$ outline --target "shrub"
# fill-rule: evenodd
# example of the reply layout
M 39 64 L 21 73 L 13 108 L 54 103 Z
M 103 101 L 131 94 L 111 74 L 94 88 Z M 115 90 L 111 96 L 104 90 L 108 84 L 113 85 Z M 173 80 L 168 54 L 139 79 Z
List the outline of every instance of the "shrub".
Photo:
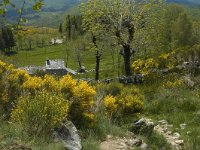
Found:
M 117 101 L 115 97 L 108 95 L 110 96 L 106 96 L 104 99 L 104 106 L 107 113 L 111 118 L 112 116 L 117 110 L 118 104 L 117 106 Z
M 59 84 L 57 80 L 52 76 L 48 75 L 45 75 L 43 81 L 43 88 L 49 91 L 59 91 Z
M 95 120 L 95 117 L 93 113 L 92 114 L 92 109 L 94 105 L 94 97 L 96 93 L 96 91 L 92 87 L 88 85 L 86 81 L 82 81 L 78 84 L 80 85 L 75 86 L 73 92 L 73 97 L 71 103 L 70 112 L 70 116 L 73 121 L 78 125 L 80 125 L 80 123 L 83 123 L 83 125 L 90 126 L 92 125 Z
M 51 129 L 53 129 L 56 125 L 64 120 L 67 116 L 68 109 L 68 105 L 67 101 L 63 99 L 62 95 L 52 94 L 54 93 L 49 93 L 44 90 L 40 92 L 37 92 L 35 96 L 30 95 L 26 95 L 20 98 L 19 102 L 13 110 L 11 114 L 11 120 L 19 123 L 23 126 L 24 126 L 25 131 L 26 129 L 30 135 L 36 135 L 38 136 L 42 134 L 46 134 L 50 133 Z
M 139 90 L 135 87 L 131 88 L 125 88 L 118 97 L 118 102 L 119 108 L 121 112 L 121 114 L 125 114 L 124 115 L 136 113 L 143 111 L 144 104 L 143 99 L 144 99 L 142 95 L 140 94 Z
M 140 73 L 138 74 L 143 74 L 145 78 L 148 78 L 152 76 L 153 74 L 154 76 L 155 69 L 157 69 L 159 64 L 157 63 L 155 59 L 151 58 L 150 58 L 146 60 L 143 60 L 139 59 L 133 62 L 132 67 L 133 73 L 137 74 Z
M 119 83 L 114 83 L 116 82 L 112 83 L 111 83 L 106 86 L 104 90 L 105 90 L 105 94 L 107 95 L 111 94 L 109 95 L 115 96 L 119 94 L 120 94 L 120 93 L 123 88 L 123 84 Z
M 69 75 L 65 75 L 67 76 L 63 76 L 59 81 L 60 91 L 64 94 L 66 94 L 64 95 L 68 98 L 71 98 L 73 95 L 73 91 L 76 85 L 76 81 Z
M 34 94 L 37 90 L 41 89 L 43 85 L 43 81 L 41 77 L 33 77 L 29 76 L 29 77 L 23 84 L 23 88 L 28 91 L 32 94 Z
M 143 101 L 144 98 L 143 97 L 140 93 L 140 92 L 137 87 L 132 86 L 131 88 L 129 87 L 124 87 L 120 93 L 114 97 L 109 95 L 105 97 L 103 102 L 106 113 L 111 117 L 116 117 L 128 115 L 136 113 L 143 111 L 144 104 Z
M 159 68 L 163 69 L 164 68 L 173 69 L 177 64 L 178 63 L 176 57 L 176 52 L 175 51 L 171 51 L 173 52 L 165 53 L 161 54 L 158 58 L 159 66 Z
M 183 79 L 181 79 L 180 75 L 175 73 L 172 73 L 167 76 L 165 76 L 165 81 L 164 79 L 163 87 L 164 87 L 168 89 L 173 89 L 178 88 L 184 85 L 184 83 Z
M 24 81 L 26 81 L 29 76 L 25 71 L 17 69 L 14 69 L 12 65 L 6 65 L 6 67 L 4 69 L 4 73 L 1 74 L 1 78 L 2 77 L 0 82 L 1 82 L 0 90 L 1 94 L 0 98 L 2 102 L 4 109 L 6 112 L 10 112 L 10 111 L 12 107 L 12 103 L 18 102 L 17 101 L 17 100 L 21 93 L 22 89 L 22 85 Z
M 10 116 L 10 111 L 13 107 L 14 103 L 17 107 L 13 110 L 17 110 L 19 111 L 13 111 L 11 115 L 16 114 L 15 112 L 18 112 L 18 117 L 21 115 L 25 115 L 29 111 L 33 111 L 37 112 L 35 107 L 38 105 L 38 109 L 43 107 L 47 101 L 49 105 L 46 106 L 50 108 L 54 101 L 51 97 L 53 97 L 55 100 L 60 99 L 62 102 L 64 99 L 69 102 L 70 108 L 70 116 L 73 121 L 79 126 L 86 125 L 91 126 L 95 120 L 95 116 L 92 111 L 94 104 L 94 96 L 96 92 L 93 87 L 89 86 L 86 82 L 82 81 L 78 83 L 78 82 L 69 75 L 64 76 L 59 80 L 57 80 L 53 77 L 49 75 L 45 75 L 43 78 L 34 76 L 34 77 L 28 75 L 25 71 L 16 69 L 12 66 L 0 61 L 0 106 L 5 109 L 5 112 Z M 22 109 L 28 111 L 24 114 L 19 114 L 20 111 L 18 107 Z M 48 96 L 52 103 L 50 103 L 45 98 Z M 44 100 L 39 101 L 34 99 L 41 99 L 45 95 Z M 32 113 L 33 117 L 38 117 L 37 114 Z M 53 107 L 50 109 L 56 109 L 54 111 L 58 111 L 55 105 L 55 108 Z M 19 97 L 24 94 L 24 96 L 19 99 Z M 40 112 L 41 117 L 43 112 Z M 38 92 L 43 91 L 41 94 Z M 27 104 L 27 109 L 25 104 L 25 103 Z M 34 110 L 28 110 L 32 108 Z M 50 94 L 52 91 L 52 95 Z M 59 95 L 62 94 L 62 96 Z

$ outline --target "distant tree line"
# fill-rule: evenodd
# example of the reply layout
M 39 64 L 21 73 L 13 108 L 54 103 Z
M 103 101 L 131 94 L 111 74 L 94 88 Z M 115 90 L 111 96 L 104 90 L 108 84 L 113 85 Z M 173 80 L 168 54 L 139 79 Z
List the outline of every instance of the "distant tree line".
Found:
M 68 40 L 69 39 L 73 39 L 80 35 L 83 35 L 84 31 L 83 33 L 82 22 L 82 16 L 80 15 L 67 15 L 66 20 L 64 24 L 60 24 L 59 29 L 59 34 L 60 32 L 63 36 L 65 34 Z
M 16 42 L 12 29 L 8 27 L 3 27 L 2 29 L 1 27 L 0 38 L 0 51 L 4 52 L 5 53 L 13 49 L 13 47 L 17 46 L 16 45 Z

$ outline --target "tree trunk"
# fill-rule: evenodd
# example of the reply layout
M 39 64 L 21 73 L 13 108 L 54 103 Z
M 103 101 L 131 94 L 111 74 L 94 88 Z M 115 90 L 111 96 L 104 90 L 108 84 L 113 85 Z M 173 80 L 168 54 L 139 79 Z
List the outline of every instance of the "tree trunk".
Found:
M 124 53 L 123 57 L 124 56 L 125 73 L 126 76 L 131 76 L 132 75 L 131 66 L 131 61 L 130 63 L 131 59 L 131 50 L 130 45 L 123 45 Z
M 96 58 L 96 62 L 95 75 L 95 80 L 98 81 L 99 79 L 99 72 L 100 64 L 100 60 L 101 54 L 100 56 L 99 51 L 97 51 Z

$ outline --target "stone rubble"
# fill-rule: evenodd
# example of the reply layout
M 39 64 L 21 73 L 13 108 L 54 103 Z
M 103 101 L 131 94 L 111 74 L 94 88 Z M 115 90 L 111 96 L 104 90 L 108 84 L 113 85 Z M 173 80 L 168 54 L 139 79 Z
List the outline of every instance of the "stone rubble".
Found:
M 173 127 L 173 125 L 169 125 L 167 121 L 165 120 L 160 120 L 162 121 L 158 121 L 158 125 L 155 126 L 154 130 L 160 134 L 164 136 L 164 137 L 167 141 L 167 142 L 171 144 L 175 150 L 180 150 L 184 149 L 181 147 L 184 145 L 184 141 L 180 139 L 181 137 L 180 133 L 177 132 L 173 133 L 168 129 Z M 180 127 L 184 127 L 182 126 L 186 127 L 185 123 L 183 126 L 181 124 Z
M 102 142 L 100 145 L 100 150 L 127 150 L 134 149 L 134 147 L 137 147 L 141 149 L 142 150 L 148 150 L 149 148 L 147 144 L 145 143 L 139 138 L 135 136 L 129 137 L 119 138 L 121 137 L 113 137 L 110 135 L 108 135 L 106 141 Z

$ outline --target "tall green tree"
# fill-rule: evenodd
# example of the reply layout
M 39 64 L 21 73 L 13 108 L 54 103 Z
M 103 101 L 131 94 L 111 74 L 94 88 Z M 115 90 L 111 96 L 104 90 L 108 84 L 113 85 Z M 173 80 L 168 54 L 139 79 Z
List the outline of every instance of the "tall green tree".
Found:
M 6 27 L 5 27 L 3 28 L 2 29 L 2 37 L 5 43 L 5 50 L 8 50 L 10 47 L 9 40 L 9 36 L 8 31 Z
M 9 51 L 15 46 L 16 46 L 16 41 L 14 37 L 13 31 L 9 28 L 8 27 L 4 27 L 3 29 L 2 27 L 2 38 L 4 42 L 4 52 Z
M 66 30 L 68 39 L 71 39 L 71 35 L 72 27 L 71 19 L 70 15 L 67 15 L 66 20 Z
M 7 32 L 9 37 L 9 44 L 8 42 L 9 48 L 13 49 L 12 48 L 16 46 L 16 42 L 13 32 L 10 28 L 7 28 Z
M 0 51 L 4 51 L 5 45 L 4 38 L 3 40 L 2 36 L 0 32 Z
M 62 23 L 60 23 L 59 28 L 59 33 L 62 34 L 63 32 L 63 28 Z
M 148 13 L 150 10 L 153 3 L 149 2 L 137 2 L 130 0 L 88 0 L 88 1 L 82 4 L 81 10 L 83 17 L 83 25 L 85 29 L 86 30 L 92 33 L 93 36 L 98 36 L 102 34 L 109 33 L 111 37 L 114 37 L 117 41 L 117 42 L 123 49 L 123 54 L 125 70 L 125 74 L 126 76 L 130 76 L 132 75 L 131 68 L 131 58 L 134 54 L 135 51 L 133 49 L 132 44 L 135 34 L 136 31 L 143 26 L 145 25 L 140 23 L 142 19 L 148 17 Z
M 176 48 L 186 46 L 192 44 L 192 23 L 187 14 L 185 13 L 181 13 L 177 19 L 177 20 L 174 21 L 172 28 L 172 33 L 173 47 Z

